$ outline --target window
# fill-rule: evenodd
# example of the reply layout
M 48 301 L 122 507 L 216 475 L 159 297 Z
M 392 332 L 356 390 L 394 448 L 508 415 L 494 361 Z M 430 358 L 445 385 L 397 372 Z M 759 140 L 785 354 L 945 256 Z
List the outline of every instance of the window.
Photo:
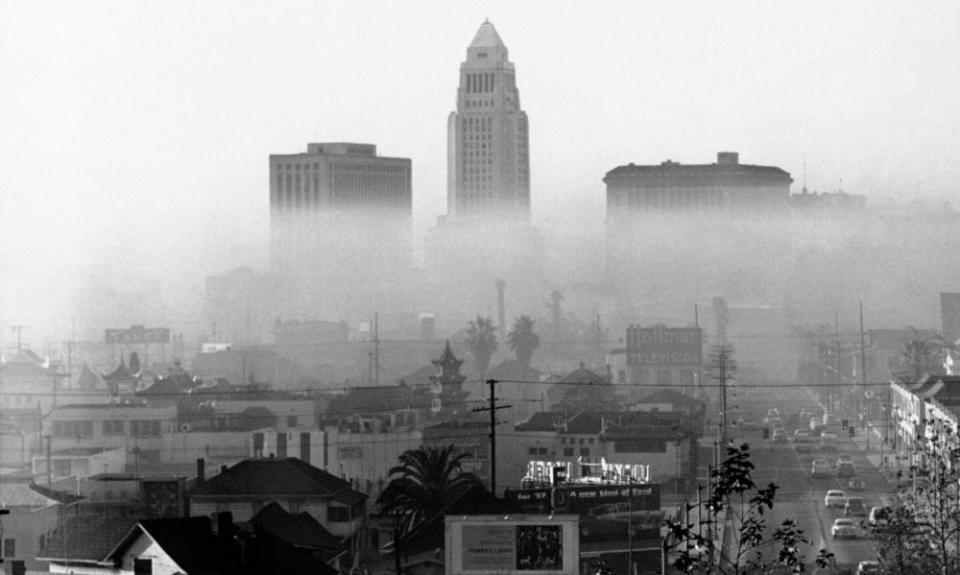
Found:
M 590 456 L 590 449 L 588 448 L 580 448 L 580 455 L 583 456 Z
M 593 445 L 595 440 L 596 439 L 592 437 L 588 439 L 588 444 Z
M 134 575 L 152 575 L 152 559 L 146 559 L 134 558 Z
M 333 522 L 350 522 L 350 508 L 332 504 L 328 504 L 327 515 L 328 513 L 328 521 Z
M 84 438 L 91 438 L 93 434 L 93 421 L 63 421 L 61 422 L 54 422 L 53 427 L 53 435 L 57 437 Z
M 130 435 L 136 437 L 160 436 L 161 432 L 160 420 L 135 420 L 130 422 Z
M 530 447 L 528 453 L 530 455 L 536 455 L 538 451 L 538 448 L 536 447 Z
M 538 454 L 543 455 L 547 455 L 548 453 L 548 449 L 545 447 L 540 447 L 538 451 Z
M 13 538 L 8 538 L 3 540 L 3 557 L 11 558 L 16 556 L 16 540 Z
M 103 435 L 123 435 L 125 431 L 124 421 L 120 420 L 110 420 L 106 421 L 103 421 Z
M 574 454 L 574 448 L 570 447 L 563 448 L 563 452 L 564 456 L 572 457 Z

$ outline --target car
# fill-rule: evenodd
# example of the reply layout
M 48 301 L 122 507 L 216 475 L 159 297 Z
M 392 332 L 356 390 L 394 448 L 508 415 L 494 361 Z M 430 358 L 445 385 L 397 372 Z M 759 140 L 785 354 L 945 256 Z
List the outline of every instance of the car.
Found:
M 828 462 L 824 459 L 814 459 L 812 463 L 812 468 L 811 473 L 812 477 L 816 478 L 825 477 L 830 477 L 831 471 Z
M 820 435 L 820 449 L 824 452 L 836 452 L 837 450 L 836 442 L 838 438 L 837 434 L 832 432 L 823 431 Z
M 812 432 L 816 432 L 820 430 L 823 426 L 822 419 L 818 417 L 811 417 L 809 423 L 809 427 Z
M 778 416 L 767 416 L 764 420 L 764 424 L 769 427 L 774 428 L 779 428 L 783 426 L 783 420 Z
M 779 427 L 774 429 L 771 438 L 773 442 L 784 442 L 788 441 L 788 439 L 785 428 Z
M 831 534 L 833 539 L 846 538 L 857 538 L 860 534 L 859 526 L 854 520 L 847 518 L 836 518 L 831 529 Z
M 843 490 L 832 489 L 827 491 L 824 501 L 826 507 L 834 507 L 843 508 L 846 503 L 846 496 Z
M 752 418 L 746 417 L 742 417 L 735 421 L 735 426 L 745 431 L 762 429 L 762 424 Z
M 867 516 L 868 512 L 864 498 L 860 497 L 848 497 L 844 509 L 844 516 Z
M 869 512 L 867 521 L 869 525 L 876 526 L 886 521 L 889 517 L 892 510 L 889 506 L 872 506 Z
M 837 459 L 836 464 L 838 467 L 843 463 L 853 463 L 853 459 L 851 455 L 840 454 L 842 455 L 838 455 Z
M 878 575 L 882 572 L 881 567 L 879 562 L 875 560 L 864 560 L 859 562 L 855 575 Z
M 838 464 L 837 469 L 837 475 L 840 477 L 853 477 L 856 473 L 856 466 L 852 462 L 848 461 L 843 462 Z
M 849 480 L 847 486 L 850 490 L 861 491 L 866 488 L 866 484 L 864 480 L 858 477 L 854 477 Z

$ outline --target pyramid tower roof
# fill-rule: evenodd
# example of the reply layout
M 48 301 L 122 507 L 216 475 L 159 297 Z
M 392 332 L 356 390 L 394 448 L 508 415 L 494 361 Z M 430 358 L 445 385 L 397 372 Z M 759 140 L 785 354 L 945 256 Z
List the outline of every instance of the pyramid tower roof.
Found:
M 501 47 L 506 47 L 493 25 L 489 20 L 485 20 L 476 33 L 473 40 L 470 45 L 470 48 Z

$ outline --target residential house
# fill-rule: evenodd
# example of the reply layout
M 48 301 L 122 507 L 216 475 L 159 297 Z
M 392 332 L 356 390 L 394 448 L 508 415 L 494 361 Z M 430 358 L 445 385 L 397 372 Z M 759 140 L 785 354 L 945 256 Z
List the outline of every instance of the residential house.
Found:
M 23 564 L 30 571 L 43 570 L 43 565 L 36 559 L 48 538 L 55 536 L 62 529 L 62 517 L 65 510 L 75 504 L 78 498 L 44 489 L 32 483 L 31 478 L 21 477 L 0 477 L 0 505 L 10 513 L 0 518 L 3 528 L 0 540 L 0 551 L 4 560 L 7 565 Z
M 354 536 L 365 523 L 367 495 L 352 488 L 349 482 L 296 458 L 260 458 L 246 460 L 223 470 L 219 474 L 199 484 L 189 493 L 190 513 L 196 516 L 211 516 L 228 510 L 238 522 L 249 522 L 253 516 L 267 505 L 275 501 L 290 513 L 308 513 L 334 535 L 343 538 Z

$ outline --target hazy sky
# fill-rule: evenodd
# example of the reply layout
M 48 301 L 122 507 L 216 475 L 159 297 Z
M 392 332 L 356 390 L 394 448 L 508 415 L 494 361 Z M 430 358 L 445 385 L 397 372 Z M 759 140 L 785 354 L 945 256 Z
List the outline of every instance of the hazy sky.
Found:
M 609 2 L 188 2 L 0 1 L 0 273 L 0 320 L 5 326 L 37 317 L 39 307 L 62 315 L 74 279 L 95 265 L 134 285 L 144 263 L 152 274 L 178 274 L 186 292 L 202 289 L 202 277 L 244 262 L 265 267 L 268 226 L 267 155 L 303 151 L 308 141 L 374 142 L 381 154 L 413 158 L 415 223 L 422 230 L 446 209 L 446 117 L 454 107 L 459 65 L 478 26 L 489 17 L 506 43 L 516 67 L 522 105 L 530 117 L 533 210 L 537 220 L 570 221 L 595 229 L 603 223 L 605 171 L 623 163 L 712 162 L 718 150 L 739 150 L 742 162 L 781 166 L 792 174 L 799 191 L 805 160 L 809 189 L 850 191 L 874 197 L 958 199 L 960 185 L 960 3 L 950 0 L 915 3 L 899 1 Z

